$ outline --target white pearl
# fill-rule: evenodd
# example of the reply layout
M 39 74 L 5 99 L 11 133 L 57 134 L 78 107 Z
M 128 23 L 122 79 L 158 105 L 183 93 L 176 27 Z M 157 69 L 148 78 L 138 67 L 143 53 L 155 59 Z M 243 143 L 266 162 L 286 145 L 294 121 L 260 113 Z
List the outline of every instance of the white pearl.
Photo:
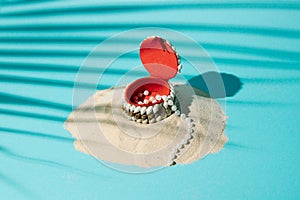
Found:
M 175 145 L 175 150 L 176 148 L 178 153 L 178 149 L 179 149 L 181 145 L 180 144 L 176 144 L 178 145 Z
M 176 153 L 177 149 L 175 148 L 171 150 L 171 156 L 172 154 L 173 158 Z
M 156 100 L 160 101 L 158 100 L 161 100 L 161 96 L 160 95 L 156 95 L 155 99 L 156 97 Z
M 170 95 L 168 95 L 168 99 L 171 100 L 173 100 L 173 97 Z
M 171 107 L 172 111 L 176 111 L 177 110 L 177 106 L 175 105 L 174 105 Z
M 141 115 L 145 114 L 147 108 L 146 107 L 142 107 L 140 111 Z
M 154 101 L 156 99 L 152 96 L 150 96 L 149 100 L 152 101 Z
M 179 64 L 178 67 L 179 72 L 182 68 L 182 64 Z
M 135 108 L 135 106 L 133 104 L 130 108 L 130 111 L 133 112 Z
M 131 108 L 130 104 L 127 104 L 126 107 L 126 111 L 129 112 L 130 110 L 130 106 Z
M 186 117 L 187 116 L 183 113 L 180 115 L 181 119 L 185 119 Z
M 143 94 L 146 96 L 149 95 L 149 91 L 147 90 L 145 90 Z
M 160 117 L 159 115 L 156 119 L 156 121 L 161 121 L 162 119 L 161 115 Z
M 131 117 L 131 120 L 135 121 L 136 120 L 135 117 Z
M 189 129 L 188 127 L 188 132 L 191 133 L 195 132 L 194 131 L 194 129 L 190 127 Z
M 153 104 L 157 103 L 157 100 L 153 100 L 152 102 Z
M 141 123 L 142 121 L 142 119 L 137 119 L 136 122 Z
M 136 113 L 140 112 L 141 108 L 139 105 L 138 108 L 137 106 L 134 110 L 134 113 Z
M 148 104 L 149 102 L 149 100 L 145 99 L 144 100 L 144 104 Z
M 184 137 L 184 138 L 186 141 L 190 140 L 191 136 L 190 134 L 186 134 Z
M 165 95 L 162 96 L 163 101 L 167 101 L 168 99 L 169 98 Z
M 155 104 L 153 108 L 153 112 L 156 113 L 158 112 L 160 108 L 160 104 Z
M 147 124 L 148 123 L 148 119 L 146 119 L 142 121 L 143 124 Z
M 142 101 L 138 101 L 138 104 L 141 105 L 144 103 Z
M 146 110 L 146 114 L 148 115 L 152 113 L 153 107 L 154 106 L 149 106 Z
M 186 120 L 190 125 L 192 123 L 192 119 L 188 118 L 186 118 Z
M 167 103 L 169 102 L 164 102 L 163 104 L 164 108 L 166 108 L 167 109 L 169 104 Z
M 183 144 L 187 145 L 188 141 L 187 137 L 186 139 L 185 137 L 182 141 Z
M 154 118 L 149 121 L 150 124 L 155 123 L 155 118 Z
M 176 113 L 174 114 L 179 116 L 180 115 L 180 111 L 178 110 L 177 110 L 174 112 Z
M 169 44 L 174 51 L 176 52 L 176 48 L 169 43 Z
M 174 104 L 172 100 L 168 100 L 168 104 L 171 106 Z

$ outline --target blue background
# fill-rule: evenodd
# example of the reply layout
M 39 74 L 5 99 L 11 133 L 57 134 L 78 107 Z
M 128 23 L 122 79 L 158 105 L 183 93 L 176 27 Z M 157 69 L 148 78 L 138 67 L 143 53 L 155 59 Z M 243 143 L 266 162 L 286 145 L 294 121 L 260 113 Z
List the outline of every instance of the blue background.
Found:
M 300 1 L 167 1 L 161 2 L 135 1 L 111 2 L 93 1 L 8 1 L 1 1 L 0 16 L 0 199 L 175 199 L 300 199 L 300 175 L 299 135 L 300 60 Z M 62 128 L 64 122 L 72 108 L 72 91 L 77 71 L 89 52 L 103 40 L 114 34 L 134 28 L 151 26 L 167 28 L 179 31 L 195 40 L 204 47 L 216 64 L 219 71 L 237 77 L 242 83 L 242 88 L 226 98 L 226 113 L 229 117 L 226 131 L 229 141 L 221 152 L 186 166 L 179 165 L 151 173 L 137 175 L 118 172 L 106 167 L 91 157 L 76 151 L 73 146 L 70 134 Z M 121 74 L 107 74 L 107 86 L 114 84 L 113 79 Z M 130 64 L 139 62 L 139 57 L 132 57 L 126 61 Z M 184 73 L 190 74 L 187 68 Z

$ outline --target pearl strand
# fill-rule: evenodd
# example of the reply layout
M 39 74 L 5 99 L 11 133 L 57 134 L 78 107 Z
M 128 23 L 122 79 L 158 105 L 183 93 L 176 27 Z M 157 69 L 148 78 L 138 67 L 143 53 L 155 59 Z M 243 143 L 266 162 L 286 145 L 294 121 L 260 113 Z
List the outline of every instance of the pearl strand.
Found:
M 176 147 L 172 149 L 170 156 L 169 165 L 172 166 L 176 164 L 176 162 L 175 160 L 181 156 L 182 150 L 188 146 L 195 137 L 194 129 L 195 125 L 193 120 L 190 118 L 185 116 L 185 114 L 180 114 L 181 120 L 185 120 L 185 121 L 188 125 L 187 133 L 185 135 L 181 142 L 175 146 Z

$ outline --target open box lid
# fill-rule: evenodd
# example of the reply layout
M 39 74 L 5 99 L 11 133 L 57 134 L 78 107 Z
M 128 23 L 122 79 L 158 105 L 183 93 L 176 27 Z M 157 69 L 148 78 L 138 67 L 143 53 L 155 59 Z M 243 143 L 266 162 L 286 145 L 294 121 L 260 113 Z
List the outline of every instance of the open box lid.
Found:
M 176 76 L 176 75 L 178 71 L 179 61 L 179 57 L 175 50 L 169 42 L 157 36 L 147 38 L 141 43 L 140 48 L 140 57 L 141 61 L 146 69 L 150 74 L 150 77 L 154 77 L 165 80 L 168 80 Z

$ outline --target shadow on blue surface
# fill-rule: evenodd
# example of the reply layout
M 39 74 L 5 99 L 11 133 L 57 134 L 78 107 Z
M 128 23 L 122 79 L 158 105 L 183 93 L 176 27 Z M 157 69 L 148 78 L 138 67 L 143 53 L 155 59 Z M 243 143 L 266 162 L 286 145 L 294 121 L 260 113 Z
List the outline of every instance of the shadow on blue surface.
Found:
M 299 62 L 274 61 L 266 60 L 241 59 L 236 59 L 217 57 L 213 57 L 214 62 L 218 64 L 222 64 L 229 65 L 232 67 L 248 67 L 266 69 L 274 69 L 291 70 L 295 70 L 299 71 Z M 77 73 L 79 66 L 70 66 L 54 64 L 22 63 L 8 62 L 0 62 L 0 69 L 7 70 L 13 70 L 36 71 L 44 71 L 73 73 Z M 116 69 L 105 69 L 94 67 L 85 67 L 84 70 L 80 71 L 82 73 L 91 73 L 104 71 L 102 73 L 118 74 L 122 75 L 128 72 L 128 70 Z M 18 82 L 18 78 L 7 75 L 8 76 L 1 75 L 0 80 L 1 81 L 8 79 L 8 80 L 12 79 Z M 146 75 L 146 72 L 139 72 L 131 72 L 132 75 Z M 73 86 L 73 84 L 62 81 L 63 85 Z M 48 80 L 53 84 L 57 84 L 58 81 Z
M 231 74 L 221 73 L 211 71 L 194 77 L 188 80 L 189 84 L 194 87 L 203 91 L 213 98 L 220 98 L 231 97 L 235 95 L 242 87 L 242 83 L 238 77 Z M 225 93 L 224 93 L 222 85 L 218 85 L 218 81 L 215 81 L 221 78 L 223 82 L 225 91 Z M 214 89 L 211 93 L 207 86 L 209 85 L 209 88 L 214 88 Z
M 65 117 L 56 116 L 43 114 L 34 113 L 19 111 L 4 109 L 0 109 L 0 113 L 6 115 L 17 116 L 19 117 L 32 118 L 40 120 L 46 120 L 58 122 L 64 122 L 66 120 L 67 116 Z
M 300 4 L 296 2 L 290 2 L 271 4 L 267 2 L 232 2 L 234 3 L 214 2 L 210 3 L 204 2 L 203 3 L 175 2 L 171 4 L 162 4 L 158 2 L 154 2 L 156 3 L 146 5 L 140 4 L 124 4 L 102 5 L 85 6 L 75 7 L 65 7 L 47 8 L 34 10 L 28 10 L 9 13 L 4 14 L 7 16 L 42 16 L 47 15 L 68 14 L 72 14 L 76 13 L 85 14 L 97 13 L 101 14 L 110 13 L 115 13 L 140 12 L 161 10 L 184 9 L 247 9 L 267 9 L 296 10 L 300 10 Z M 14 4 L 30 4 L 44 2 L 50 2 L 46 0 L 40 1 L 34 0 L 29 1 L 15 1 Z
M 11 134 L 27 136 L 30 136 L 40 138 L 56 140 L 58 141 L 69 142 L 71 143 L 75 141 L 74 140 L 73 138 L 64 137 L 60 136 L 52 135 L 46 133 L 42 133 L 30 131 L 21 130 L 9 128 L 0 127 L 0 132 L 5 132 Z
M 224 148 L 229 149 L 241 151 L 242 150 L 248 150 L 251 149 L 247 146 L 240 144 L 235 143 L 231 141 L 229 141 L 225 144 Z
M 300 30 L 294 29 L 272 28 L 264 27 L 248 26 L 244 26 L 216 24 L 209 25 L 207 24 L 184 24 L 166 23 L 168 24 L 160 23 L 149 23 L 141 24 L 143 23 L 135 24 L 98 24 L 86 24 L 88 23 L 80 24 L 62 24 L 30 24 L 18 25 L 4 26 L 0 26 L 0 31 L 20 31 L 24 30 L 29 31 L 54 31 L 61 30 L 59 31 L 68 30 L 86 30 L 84 31 L 93 30 L 93 31 L 100 30 L 115 30 L 119 31 L 133 29 L 137 28 L 160 27 L 177 30 L 199 31 L 206 32 L 204 31 L 223 33 L 234 33 L 250 35 L 256 35 L 272 37 L 291 38 L 300 38 Z
M 71 106 L 64 104 L 47 101 L 45 101 L 38 99 L 27 97 L 17 95 L 6 93 L 0 92 L 0 104 L 6 104 L 25 105 L 39 107 L 44 107 L 56 109 L 64 111 L 72 111 L 72 106 Z
M 55 72 L 60 73 L 58 72 L 67 73 L 77 73 L 79 69 L 81 74 L 82 73 L 99 73 L 101 72 L 111 74 L 115 74 L 122 75 L 127 73 L 130 71 L 127 69 L 118 69 L 106 68 L 108 69 L 97 67 L 88 67 L 80 68 L 80 66 L 74 66 L 59 64 L 35 63 L 5 62 L 1 62 L 0 60 L 0 69 L 7 70 L 13 70 L 32 71 L 51 72 Z M 141 76 L 141 75 L 145 76 L 148 74 L 144 71 L 132 71 L 134 72 L 129 72 L 133 75 Z M 12 76 L 6 75 L 7 76 L 2 75 L 4 81 L 7 77 L 7 79 L 15 77 L 16 76 Z M 0 77 L 0 82 L 2 79 L 2 77 Z
M 267 48 L 262 48 L 256 47 L 235 45 L 215 43 L 201 42 L 200 44 L 206 49 L 228 52 L 233 52 L 253 55 L 264 56 L 270 58 L 278 58 L 290 61 L 292 60 L 296 61 L 300 61 L 300 53 L 295 51 L 279 50 Z M 20 43 L 25 42 L 44 44 L 59 43 L 63 42 L 64 43 L 87 44 L 96 45 L 106 40 L 108 37 L 93 36 L 67 37 L 68 36 L 46 37 L 38 37 L 34 36 L 13 36 L 9 37 L 5 36 L 0 36 L 0 42 L 16 42 Z M 17 56 L 26 55 L 33 56 L 31 55 L 46 56 L 76 56 L 85 56 L 90 52 L 72 50 L 71 52 L 59 51 L 54 51 L 48 50 L 38 51 L 12 50 L 4 49 L 6 50 L 0 50 L 2 55 L 13 55 Z M 128 43 L 139 42 L 134 38 L 127 38 L 126 40 L 121 40 L 117 42 L 121 43 Z M 185 46 L 185 44 L 182 44 L 178 41 L 175 43 Z
M 38 78 L 28 77 L 22 77 L 7 75 L 0 75 L 0 82 L 20 83 L 25 84 L 40 85 L 53 86 L 58 87 L 62 87 L 73 88 L 75 83 L 74 81 L 57 80 L 49 79 Z M 104 85 L 97 85 L 93 84 L 76 82 L 76 88 L 95 89 L 105 89 L 109 87 L 110 86 Z
M 107 178 L 108 177 L 91 172 L 75 168 L 71 166 L 56 162 L 48 160 L 36 158 L 20 155 L 2 146 L 0 146 L 0 152 L 6 155 L 7 156 L 17 160 L 20 161 L 35 163 L 52 167 L 58 168 L 64 170 L 72 171 L 76 173 L 81 173 L 86 175 L 99 176 L 103 178 Z
M 35 196 L 32 191 L 31 191 L 22 184 L 21 184 L 17 182 L 11 178 L 5 175 L 0 172 L 0 181 L 1 181 L 13 188 L 14 188 L 18 191 L 22 193 L 22 194 L 32 198 L 35 197 Z M 0 151 L 2 150 L 0 146 Z

